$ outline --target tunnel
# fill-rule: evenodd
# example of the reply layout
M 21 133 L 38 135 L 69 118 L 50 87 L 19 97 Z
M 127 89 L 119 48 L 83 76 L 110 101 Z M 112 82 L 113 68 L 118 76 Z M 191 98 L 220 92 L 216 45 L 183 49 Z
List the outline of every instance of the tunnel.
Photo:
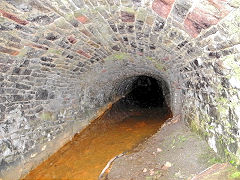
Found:
M 160 106 L 161 107 L 164 105 L 165 101 L 164 96 L 162 90 L 157 81 L 157 80 L 150 77 L 144 76 L 139 76 L 134 81 L 132 85 L 132 89 L 131 92 L 126 95 L 125 99 L 126 103 L 127 103 L 138 106 L 138 107 L 143 108 L 148 108 Z
M 240 129 L 240 112 L 239 97 L 240 81 L 239 74 L 240 30 L 240 7 L 239 0 L 83 0 L 2 0 L 0 6 L 0 179 L 20 179 L 58 150 L 110 108 L 114 108 L 125 111 L 126 107 L 138 108 L 143 111 L 159 108 L 168 110 L 173 118 L 179 117 L 184 124 L 202 137 L 215 152 L 235 166 L 240 166 L 239 143 Z M 115 105 L 119 102 L 125 106 Z
M 122 94 L 124 89 L 124 94 L 117 99 L 105 113 L 101 116 L 99 124 L 102 123 L 101 128 L 104 129 L 105 124 L 112 124 L 123 121 L 131 117 L 135 117 L 139 116 L 143 117 L 146 116 L 146 121 L 150 117 L 155 116 L 163 124 L 168 118 L 172 117 L 171 102 L 170 104 L 171 99 L 170 92 L 168 85 L 165 80 L 160 77 L 157 79 L 148 75 L 139 75 L 135 76 L 129 77 L 123 80 L 117 85 L 118 89 L 114 88 L 114 92 L 120 91 Z

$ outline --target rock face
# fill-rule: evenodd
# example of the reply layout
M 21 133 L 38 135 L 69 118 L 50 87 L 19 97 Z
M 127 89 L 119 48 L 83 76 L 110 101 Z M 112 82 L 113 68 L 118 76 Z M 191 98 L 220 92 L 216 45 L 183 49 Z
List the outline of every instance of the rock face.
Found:
M 131 90 L 131 84 L 136 76 L 145 75 L 150 76 L 164 82 L 163 88 L 167 102 L 175 115 L 182 114 L 182 118 L 195 130 L 202 134 L 213 149 L 222 156 L 233 160 L 234 164 L 240 164 L 239 148 L 240 124 L 239 86 L 240 78 L 240 45 L 240 8 L 240 3 L 236 0 L 143 0 L 83 0 L 62 1 L 58 0 L 22 0 L 16 1 L 2 0 L 0 6 L 0 172 L 0 177 L 7 179 L 15 179 L 25 174 L 50 154 L 54 152 L 98 115 L 107 105 Z

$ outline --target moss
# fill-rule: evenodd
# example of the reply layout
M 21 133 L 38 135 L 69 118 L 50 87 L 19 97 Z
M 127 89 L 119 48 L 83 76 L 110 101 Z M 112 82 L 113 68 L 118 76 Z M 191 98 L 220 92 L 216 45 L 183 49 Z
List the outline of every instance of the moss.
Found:
M 70 30 L 68 29 L 72 26 L 66 21 L 67 20 L 63 17 L 60 18 L 55 21 L 55 23 L 56 27 L 67 30 Z
M 154 61 L 154 59 L 153 58 L 148 56 L 149 57 L 146 57 L 147 60 Z
M 93 14 L 98 12 L 99 11 L 105 10 L 107 8 L 105 7 L 97 6 L 99 7 L 92 8 L 88 9 L 90 8 L 82 8 L 74 11 L 73 14 L 75 17 L 78 17 L 84 15 L 88 16 L 86 15 L 88 14 Z M 111 8 L 119 9 L 118 8 L 117 6 L 111 6 Z
M 228 117 L 228 113 L 229 107 L 225 105 L 218 104 L 217 106 L 218 112 L 221 117 L 221 120 L 223 117 L 225 120 L 227 115 Z
M 218 163 L 223 163 L 223 160 L 221 158 L 217 157 L 212 157 L 214 158 L 210 158 L 208 161 L 208 163 L 212 165 Z
M 240 178 L 240 171 L 235 171 L 237 172 L 233 172 L 230 176 L 230 178 L 235 178 L 233 179 Z
M 223 163 L 224 161 L 213 152 L 214 151 L 209 148 L 206 152 L 202 153 L 198 158 L 198 161 L 205 163 L 209 166 L 210 166 L 217 163 Z
M 236 151 L 236 155 L 240 160 L 240 148 L 238 148 L 238 150 Z
M 178 138 L 179 142 L 181 143 L 186 141 L 187 139 L 187 137 L 183 135 L 180 135 Z
M 85 8 L 80 8 L 82 9 L 79 9 L 75 11 L 74 12 L 74 16 L 77 17 L 83 14 L 87 14 L 90 12 L 88 11 L 95 12 L 97 11 L 93 8 L 89 9 Z
M 162 71 L 166 71 L 165 67 L 161 64 L 156 64 L 156 66 L 155 64 L 156 68 Z
M 228 99 L 223 97 L 221 97 L 217 99 L 218 104 L 219 103 L 226 104 L 228 101 Z
M 116 54 L 114 57 L 115 59 L 122 60 L 130 57 L 128 56 L 130 55 L 128 55 L 124 53 L 118 53 L 120 54 Z
M 209 134 L 208 132 L 203 129 L 203 127 L 201 127 L 200 123 L 198 122 L 200 122 L 199 118 L 195 115 L 196 116 L 190 119 L 189 117 L 188 124 L 189 126 L 192 131 L 196 133 L 202 138 L 206 140 L 208 138 Z M 201 122 L 206 122 L 206 120 L 201 120 Z
M 56 118 L 52 112 L 44 112 L 40 114 L 40 118 L 43 120 L 48 121 L 52 120 L 56 120 Z
M 63 17 L 67 20 L 65 21 L 70 21 L 75 20 L 75 16 L 72 14 L 68 14 Z
M 230 3 L 231 6 L 235 7 L 239 7 L 240 5 L 240 1 L 238 0 L 232 0 Z M 239 23 L 240 20 L 240 16 L 238 21 Z M 237 20 L 237 19 L 236 18 L 236 20 Z
M 240 75 L 239 77 L 240 72 L 240 68 L 238 64 L 236 58 L 235 60 L 235 55 L 234 54 L 230 55 L 229 55 L 225 57 L 222 59 L 224 64 L 224 66 L 230 67 L 233 71 L 235 73 L 227 76 L 229 79 L 234 76 L 236 79 L 240 80 Z
M 155 67 L 161 71 L 166 71 L 166 67 L 161 63 L 156 61 L 156 60 L 149 56 L 147 57 L 146 58 L 146 59 L 152 61 L 155 65 Z
M 228 151 L 227 146 L 223 144 L 225 144 L 223 140 L 223 137 L 219 136 L 217 138 L 217 143 L 216 141 L 217 145 L 218 153 L 224 161 L 227 161 L 235 167 L 239 169 L 240 169 L 240 161 L 236 155 Z
M 16 56 L 21 57 L 22 57 L 26 55 L 28 50 L 27 48 L 22 48 L 24 49 L 21 49 L 20 53 Z
M 147 16 L 147 11 L 144 9 L 140 9 L 137 13 L 137 19 L 140 20 L 144 21 Z
M 224 150 L 225 154 L 225 157 L 231 164 L 239 169 L 240 165 L 240 161 L 234 154 L 230 152 L 226 149 Z
M 124 53 L 117 53 L 115 54 L 114 54 L 104 59 L 105 60 L 122 60 L 126 59 L 130 60 L 131 58 L 132 57 L 128 54 Z
M 127 7 L 122 7 L 122 9 L 120 10 L 125 11 L 129 13 L 135 13 L 135 10 L 133 8 Z
M 58 49 L 53 48 L 49 48 L 47 53 L 58 54 L 58 55 L 62 55 L 62 51 Z
M 0 22 L 5 22 L 5 18 L 1 17 L 0 18 Z
M 191 120 L 189 126 L 190 124 L 190 128 L 195 132 L 198 132 L 199 130 L 199 125 L 193 120 Z

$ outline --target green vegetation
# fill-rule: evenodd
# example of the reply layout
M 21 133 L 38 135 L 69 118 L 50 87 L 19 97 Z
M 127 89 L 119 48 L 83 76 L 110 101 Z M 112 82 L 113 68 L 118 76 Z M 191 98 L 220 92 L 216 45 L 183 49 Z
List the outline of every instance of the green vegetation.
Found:
M 230 175 L 230 178 L 235 178 L 233 179 L 239 178 L 240 180 L 240 171 L 237 171 L 233 173 Z
M 212 165 L 218 163 L 223 163 L 223 160 L 218 157 L 213 157 L 209 159 L 208 162 L 208 163 Z
M 166 71 L 166 67 L 161 63 L 156 61 L 156 60 L 149 56 L 147 57 L 146 58 L 146 59 L 152 61 L 154 63 L 155 67 L 161 71 Z
M 108 60 L 124 60 L 125 59 L 130 60 L 131 58 L 132 57 L 128 54 L 124 53 L 116 53 L 112 55 L 107 57 L 106 59 L 105 57 L 106 62 Z
M 44 112 L 40 114 L 40 118 L 43 120 L 47 121 L 51 120 L 55 120 L 55 117 L 52 112 Z
M 179 142 L 184 142 L 188 139 L 183 135 L 180 135 L 178 138 Z
M 223 161 L 219 156 L 217 156 L 213 150 L 209 148 L 206 152 L 202 154 L 198 157 L 198 161 L 203 162 L 209 165 L 210 166 L 217 163 L 224 163 L 224 159 Z

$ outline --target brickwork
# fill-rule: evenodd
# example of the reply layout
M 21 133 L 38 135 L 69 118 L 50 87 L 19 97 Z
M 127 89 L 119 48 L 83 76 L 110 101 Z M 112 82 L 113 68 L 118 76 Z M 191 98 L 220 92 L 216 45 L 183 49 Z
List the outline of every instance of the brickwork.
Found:
M 240 164 L 239 150 L 240 118 L 239 94 L 240 84 L 239 74 L 240 30 L 240 3 L 236 0 L 124 0 L 42 0 L 16 1 L 2 0 L 0 6 L 0 176 L 9 179 L 16 179 L 25 174 L 66 142 L 76 133 L 89 123 L 105 107 L 128 92 L 132 77 L 139 75 L 147 75 L 166 82 L 166 89 L 169 89 L 168 102 L 175 115 L 182 114 L 182 118 L 195 130 L 203 135 L 211 147 L 221 155 L 230 159 L 234 159 L 234 164 Z

